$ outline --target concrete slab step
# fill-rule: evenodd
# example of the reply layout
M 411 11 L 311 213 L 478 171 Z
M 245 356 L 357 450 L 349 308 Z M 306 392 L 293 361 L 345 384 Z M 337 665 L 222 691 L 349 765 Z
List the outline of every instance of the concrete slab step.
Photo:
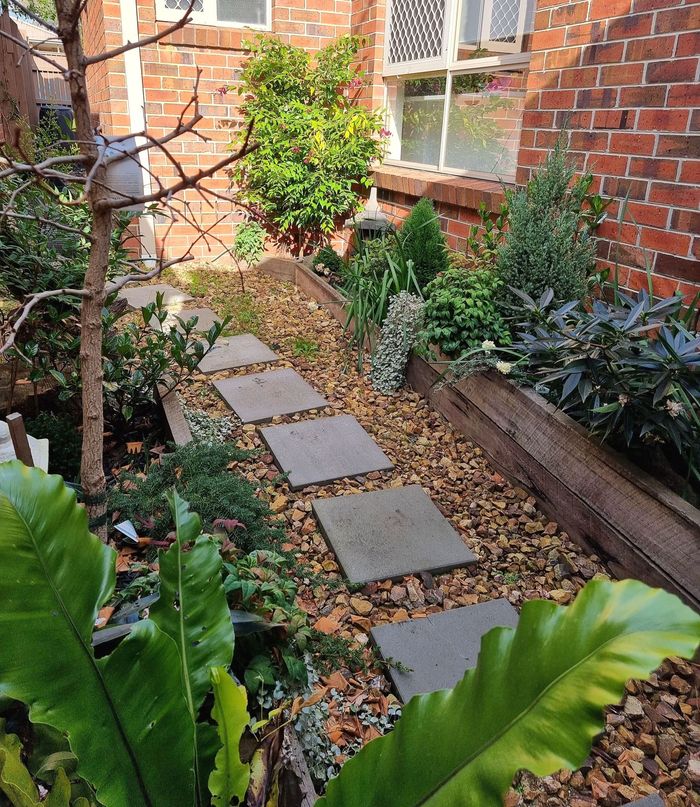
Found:
M 163 324 L 163 328 L 168 329 L 175 326 L 179 331 L 183 331 L 179 321 L 186 322 L 193 317 L 197 318 L 194 330 L 196 332 L 207 332 L 215 322 L 220 322 L 221 318 L 211 309 L 205 307 L 201 308 L 180 309 L 169 312 L 168 316 Z M 155 329 L 161 329 L 161 324 L 154 316 L 148 324 Z
M 214 386 L 225 401 L 244 423 L 261 423 L 280 415 L 288 415 L 325 407 L 328 402 L 291 367 L 260 373 L 234 377 L 214 382 Z
M 127 286 L 122 289 L 118 295 L 120 299 L 125 299 L 131 308 L 137 309 L 155 302 L 158 293 L 163 293 L 163 303 L 164 307 L 179 306 L 194 299 L 189 294 L 168 284 L 156 284 L 152 285 L 139 285 Z
M 353 416 L 342 415 L 263 428 L 260 433 L 273 455 L 280 470 L 289 473 L 289 482 L 292 489 L 297 490 L 308 485 L 320 485 L 338 479 L 363 475 L 372 471 L 390 470 L 394 465 Z
M 400 488 L 314 500 L 312 506 L 321 531 L 336 555 L 346 577 L 353 583 L 364 583 L 377 580 L 393 579 L 426 571 L 436 573 L 473 563 L 476 559 L 447 519 L 442 515 L 420 485 L 411 485 Z
M 199 364 L 199 369 L 205 373 L 212 373 L 224 370 L 234 369 L 250 365 L 276 362 L 281 358 L 264 343 L 252 334 L 242 334 L 228 337 L 220 337 L 213 348 L 202 360 Z
M 393 659 L 411 671 L 403 672 L 393 667 L 389 668 L 389 675 L 401 699 L 406 702 L 415 695 L 452 687 L 463 677 L 466 670 L 476 665 L 482 636 L 496 626 L 516 627 L 518 613 L 506 599 L 498 599 L 489 602 L 463 607 L 416 619 L 376 626 L 370 632 L 384 660 Z

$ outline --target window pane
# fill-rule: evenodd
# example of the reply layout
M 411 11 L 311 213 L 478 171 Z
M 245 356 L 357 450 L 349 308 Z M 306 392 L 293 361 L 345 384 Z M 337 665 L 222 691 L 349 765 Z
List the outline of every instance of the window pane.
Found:
M 439 56 L 442 52 L 445 9 L 445 0 L 392 0 L 388 58 L 390 64 L 427 59 Z
M 190 0 L 164 0 L 164 5 L 166 9 L 173 10 L 182 11 L 183 13 L 189 9 L 190 4 Z M 203 0 L 195 0 L 192 8 L 192 12 L 203 12 Z
M 231 22 L 238 23 L 242 25 L 259 25 L 263 26 L 268 24 L 267 17 L 267 0 L 217 0 L 217 17 L 219 21 Z
M 509 177 L 515 174 L 527 75 L 526 71 L 499 70 L 487 73 L 475 73 L 453 76 L 451 89 L 446 143 L 445 168 L 494 175 L 498 177 Z
M 457 61 L 499 54 L 506 52 L 525 52 L 530 50 L 530 40 L 534 19 L 534 0 L 463 0 L 457 34 Z
M 401 81 L 389 86 L 389 105 L 392 118 L 390 125 L 393 131 L 393 140 L 389 155 L 393 159 L 434 167 L 438 167 L 445 97 L 446 77 L 439 77 Z

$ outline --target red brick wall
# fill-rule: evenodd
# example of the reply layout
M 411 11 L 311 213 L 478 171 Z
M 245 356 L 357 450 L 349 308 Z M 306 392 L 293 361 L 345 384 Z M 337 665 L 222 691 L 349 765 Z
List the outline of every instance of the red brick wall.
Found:
M 190 25 L 160 42 L 142 49 L 140 54 L 148 131 L 157 138 L 173 128 L 182 110 L 191 99 L 197 70 L 201 70 L 199 89 L 201 114 L 205 117 L 196 129 L 206 140 L 188 133 L 170 144 L 169 151 L 190 172 L 214 164 L 226 154 L 231 130 L 238 122 L 236 115 L 240 99 L 235 91 L 224 94 L 216 92 L 219 87 L 236 85 L 236 72 L 246 57 L 242 42 L 255 33 L 229 27 Z M 180 196 L 188 217 L 194 217 L 217 238 L 195 242 L 197 232 L 182 219 L 171 230 L 166 219 L 159 220 L 156 226 L 157 241 L 167 257 L 176 257 L 190 248 L 195 257 L 216 257 L 232 241 L 237 216 L 229 203 L 210 195 L 204 197 L 189 190 Z M 315 50 L 349 31 L 351 0 L 273 0 L 272 32 L 292 44 Z M 95 109 L 107 134 L 122 134 L 129 131 L 123 60 L 119 58 L 89 75 Z M 121 45 L 121 24 L 118 0 L 89 0 L 86 44 L 90 52 Z M 137 0 L 140 37 L 148 36 L 171 25 L 156 20 L 156 0 Z M 176 179 L 176 170 L 166 155 L 155 150 L 150 151 L 150 170 L 165 184 Z M 228 178 L 222 174 L 206 182 L 206 186 L 216 193 L 226 193 L 229 186 Z M 167 232 L 167 244 L 162 243 Z
M 531 66 L 521 140 L 518 180 L 525 181 L 531 168 L 540 162 L 558 135 L 559 128 L 568 124 L 570 146 L 580 168 L 594 173 L 596 190 L 616 200 L 610 209 L 611 216 L 598 233 L 608 239 L 601 244 L 601 265 L 618 266 L 620 281 L 633 290 L 646 285 L 646 265 L 653 267 L 657 294 L 666 295 L 678 290 L 690 296 L 700 283 L 700 163 L 698 56 L 700 49 L 700 4 L 693 0 L 538 0 Z M 621 227 L 616 221 L 625 197 L 629 200 Z

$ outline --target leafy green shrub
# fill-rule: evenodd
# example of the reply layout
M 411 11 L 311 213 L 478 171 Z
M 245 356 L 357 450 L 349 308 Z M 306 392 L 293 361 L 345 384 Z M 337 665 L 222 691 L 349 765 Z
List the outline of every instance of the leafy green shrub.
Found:
M 158 294 L 156 302 L 141 308 L 140 321 L 132 321 L 122 328 L 116 326 L 127 313 L 126 309 L 115 306 L 103 309 L 103 384 L 105 409 L 108 417 L 119 425 L 123 425 L 144 412 L 154 403 L 158 386 L 164 392 L 172 391 L 191 382 L 201 360 L 211 350 L 228 323 L 227 319 L 214 323 L 206 334 L 198 334 L 196 316 L 186 321 L 177 316 L 172 323 L 169 312 L 163 306 L 162 294 Z M 63 371 L 52 370 L 51 374 L 60 387 L 59 397 L 63 401 L 80 394 L 81 386 L 79 356 L 75 356 L 74 363 L 67 362 Z M 160 327 L 151 327 L 152 320 L 157 320 Z
M 380 340 L 372 359 L 372 373 L 371 378 L 374 389 L 381 393 L 387 394 L 398 390 L 405 381 L 406 367 L 411 351 L 418 337 L 423 321 L 424 303 L 422 299 L 407 292 L 403 291 L 391 298 L 386 319 L 382 326 Z
M 235 164 L 231 177 L 241 198 L 274 224 L 281 240 L 299 253 L 334 231 L 339 219 L 354 212 L 360 200 L 358 188 L 371 186 L 369 173 L 372 162 L 382 157 L 382 116 L 359 105 L 357 98 L 364 81 L 353 64 L 359 49 L 359 39 L 345 36 L 323 49 L 313 58 L 305 50 L 269 37 L 260 36 L 248 44 L 251 54 L 242 72 L 241 83 L 237 89 L 244 98 L 241 108 L 245 131 L 252 124 L 252 140 L 257 147 Z
M 592 220 L 585 206 L 593 177 L 586 173 L 574 181 L 575 167 L 567 159 L 566 151 L 561 141 L 549 152 L 544 163 L 534 174 L 525 188 L 506 191 L 506 201 L 508 208 L 508 228 L 503 242 L 498 250 L 497 267 L 504 285 L 504 297 L 511 299 L 508 287 L 519 289 L 534 297 L 552 287 L 556 301 L 580 300 L 586 292 L 586 280 L 595 268 L 595 245 L 591 236 Z
M 398 234 L 398 239 L 407 258 L 412 260 L 419 285 L 423 290 L 440 273 L 448 269 L 449 265 L 448 255 L 445 238 L 440 227 L 439 219 L 434 209 L 433 203 L 430 199 L 422 198 L 412 209 L 402 226 Z
M 665 446 L 675 452 L 697 484 L 700 480 L 700 344 L 698 331 L 690 331 L 687 323 L 692 312 L 682 319 L 682 297 L 674 296 L 656 302 L 644 288 L 634 297 L 618 292 L 616 302 L 594 300 L 590 309 L 581 303 L 573 302 L 556 308 L 551 290 L 537 300 L 519 292 L 522 304 L 517 312 L 522 322 L 516 329 L 519 337 L 512 347 L 520 371 L 538 391 L 604 440 L 619 439 L 628 447 Z
M 193 502 L 201 516 L 205 530 L 213 530 L 215 520 L 234 520 L 242 524 L 233 530 L 233 541 L 242 551 L 249 552 L 258 549 L 275 549 L 283 538 L 283 533 L 269 523 L 270 511 L 267 505 L 256 496 L 256 489 L 239 474 L 228 470 L 229 465 L 249 457 L 248 453 L 228 443 L 192 443 L 176 448 L 172 453 L 163 455 L 160 464 L 151 464 L 146 476 L 129 474 L 122 477 L 119 485 L 111 494 L 109 504 L 111 509 L 119 512 L 121 519 L 131 519 L 137 527 L 156 539 L 163 539 L 174 526 L 163 496 L 174 486 Z
M 37 416 L 26 421 L 27 432 L 37 439 L 45 438 L 50 440 L 49 463 L 49 472 L 61 475 L 66 481 L 77 481 L 79 473 L 82 450 L 82 438 L 81 433 L 78 429 L 76 419 L 67 413 L 40 412 Z
M 243 222 L 236 227 L 233 244 L 230 253 L 236 264 L 240 279 L 242 292 L 245 293 L 243 268 L 250 269 L 260 261 L 264 253 L 267 234 L 259 222 L 253 220 Z
M 457 356 L 480 345 L 486 340 L 499 344 L 508 344 L 510 340 L 509 331 L 500 312 L 497 299 L 503 284 L 495 273 L 487 269 L 467 270 L 452 268 L 442 274 L 430 283 L 426 289 L 425 322 L 425 334 L 427 342 L 437 344 L 444 353 L 450 356 Z
M 329 245 L 325 245 L 319 249 L 312 259 L 312 267 L 318 274 L 339 276 L 345 268 L 345 263 L 342 257 Z

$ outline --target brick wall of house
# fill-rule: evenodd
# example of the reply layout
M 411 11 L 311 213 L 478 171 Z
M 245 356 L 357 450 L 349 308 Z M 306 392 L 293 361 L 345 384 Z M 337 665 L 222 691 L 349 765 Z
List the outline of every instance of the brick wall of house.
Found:
M 596 190 L 616 200 L 610 209 L 611 217 L 598 232 L 606 238 L 600 249 L 600 264 L 619 268 L 620 281 L 632 290 L 646 285 L 646 265 L 654 269 L 656 294 L 667 295 L 679 290 L 690 296 L 700 283 L 700 110 L 699 60 L 700 46 L 700 3 L 692 0 L 538 0 L 531 66 L 521 140 L 518 179 L 525 182 L 532 167 L 540 163 L 562 126 L 568 125 L 570 146 L 580 168 L 594 173 Z M 621 225 L 616 222 L 625 197 L 628 201 Z
M 206 140 L 188 133 L 169 144 L 169 152 L 190 172 L 213 165 L 227 153 L 232 131 L 238 126 L 237 110 L 241 99 L 236 92 L 220 93 L 218 88 L 236 85 L 236 73 L 246 57 L 243 42 L 254 32 L 223 26 L 190 25 L 156 44 L 143 48 L 140 53 L 147 123 L 150 134 L 158 138 L 170 131 L 191 99 L 199 70 L 200 113 L 204 116 L 197 130 Z M 230 204 L 215 195 L 228 192 L 228 178 L 222 174 L 205 182 L 212 193 L 203 196 L 190 190 L 182 194 L 181 217 L 172 227 L 170 219 L 158 218 L 156 226 L 156 241 L 168 257 L 175 257 L 190 250 L 195 257 L 213 257 L 223 252 L 225 245 L 230 245 L 239 215 L 234 213 Z M 351 0 L 274 0 L 271 31 L 290 43 L 314 51 L 350 31 Z M 105 133 L 118 135 L 129 131 L 123 59 L 119 57 L 89 76 L 95 109 Z M 89 51 L 122 45 L 119 1 L 89 0 L 86 40 Z M 157 21 L 155 0 L 137 0 L 139 37 L 147 37 L 172 24 Z M 177 172 L 167 155 L 154 149 L 150 153 L 150 172 L 166 185 L 177 178 Z M 204 228 L 210 228 L 208 240 L 200 239 L 186 220 L 194 216 Z

